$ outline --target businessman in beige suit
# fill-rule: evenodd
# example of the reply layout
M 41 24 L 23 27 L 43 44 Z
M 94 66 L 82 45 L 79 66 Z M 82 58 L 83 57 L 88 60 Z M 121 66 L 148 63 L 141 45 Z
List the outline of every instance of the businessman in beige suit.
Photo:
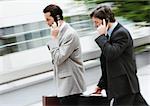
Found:
M 83 63 L 81 57 L 81 48 L 80 43 L 77 32 L 67 23 L 63 20 L 63 13 L 60 7 L 56 5 L 50 4 L 52 5 L 48 5 L 43 11 L 44 15 L 48 25 L 51 27 L 51 38 L 48 44 L 48 47 L 50 51 L 52 58 L 52 62 L 54 65 L 54 69 L 57 92 L 57 96 L 59 99 L 61 104 L 66 106 L 67 105 L 77 105 L 80 94 L 82 94 L 85 90 L 84 71 Z

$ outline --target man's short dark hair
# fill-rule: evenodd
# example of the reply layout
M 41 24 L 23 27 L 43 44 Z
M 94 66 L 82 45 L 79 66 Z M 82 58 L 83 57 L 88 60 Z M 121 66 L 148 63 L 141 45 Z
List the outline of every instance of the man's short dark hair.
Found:
M 102 20 L 103 19 L 109 19 L 109 22 L 115 22 L 115 19 L 114 14 L 111 9 L 107 6 L 101 6 L 97 7 L 96 10 L 95 8 L 93 12 L 92 10 L 92 13 L 90 15 L 91 19 L 93 17 L 98 18 Z
M 57 15 L 59 15 L 60 19 L 63 20 L 63 13 L 62 9 L 58 6 L 53 4 L 51 4 L 46 7 L 45 8 L 44 10 L 43 8 L 43 13 L 51 12 L 50 13 L 52 17 L 53 17 L 55 22 L 57 22 Z

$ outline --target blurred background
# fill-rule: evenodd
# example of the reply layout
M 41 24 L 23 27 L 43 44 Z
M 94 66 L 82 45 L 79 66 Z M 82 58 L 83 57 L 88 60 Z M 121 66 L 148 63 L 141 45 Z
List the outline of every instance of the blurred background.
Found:
M 150 104 L 150 85 L 147 84 L 150 80 L 150 0 L 62 0 L 1 0 L 0 3 L 0 106 L 42 106 L 41 100 L 43 95 L 55 95 L 55 88 L 52 80 L 53 78 L 53 74 L 51 60 L 51 56 L 46 46 L 46 44 L 50 37 L 50 29 L 47 25 L 44 19 L 43 10 L 47 5 L 51 4 L 56 4 L 60 6 L 63 10 L 64 20 L 69 23 L 72 27 L 76 29 L 80 38 L 82 48 L 84 64 L 86 68 L 86 76 L 87 86 L 89 87 L 97 83 L 101 75 L 100 67 L 99 58 L 101 52 L 97 45 L 95 44 L 94 40 L 97 34 L 94 27 L 89 15 L 92 10 L 99 5 L 107 5 L 111 7 L 115 13 L 116 19 L 127 28 L 130 32 L 133 38 L 134 42 L 134 49 L 136 56 L 138 71 L 138 76 L 142 93 L 149 104 Z

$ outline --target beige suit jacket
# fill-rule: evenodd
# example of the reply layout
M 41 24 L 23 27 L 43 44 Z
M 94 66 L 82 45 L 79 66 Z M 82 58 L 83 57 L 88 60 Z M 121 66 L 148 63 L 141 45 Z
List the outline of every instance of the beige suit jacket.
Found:
M 81 51 L 81 47 L 80 43 L 79 38 L 76 31 L 68 24 L 66 22 L 64 26 L 58 35 L 58 39 L 54 41 L 55 40 L 50 39 L 48 46 L 50 48 L 50 52 L 52 57 L 52 62 L 54 65 L 54 69 L 57 92 L 57 96 L 60 97 L 62 97 L 75 94 L 82 93 L 84 92 L 86 87 L 85 86 L 84 72 L 85 70 L 83 64 Z

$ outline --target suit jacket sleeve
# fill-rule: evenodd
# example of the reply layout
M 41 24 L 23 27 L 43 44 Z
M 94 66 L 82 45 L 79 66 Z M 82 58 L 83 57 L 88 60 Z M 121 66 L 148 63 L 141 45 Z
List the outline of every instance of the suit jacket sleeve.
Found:
M 72 53 L 74 50 L 76 44 L 75 40 L 75 36 L 71 34 L 67 35 L 69 36 L 64 36 L 67 38 L 64 38 L 64 39 L 60 46 L 59 45 L 57 40 L 53 40 L 51 39 L 48 44 L 48 46 L 50 49 L 51 54 L 52 58 L 53 65 L 54 64 L 55 64 L 59 65 L 64 62 L 68 57 L 69 59 L 69 57 Z
M 111 43 L 107 40 L 106 36 L 102 35 L 95 39 L 96 43 L 98 44 L 101 49 L 103 53 L 106 58 L 106 60 L 111 60 L 115 59 L 121 55 L 124 50 L 125 50 L 129 43 L 129 37 L 127 32 L 122 30 L 117 32 L 116 32 L 114 36 L 115 36 Z
M 99 87 L 102 89 L 105 89 L 106 87 L 105 83 L 106 84 L 105 80 L 104 82 L 104 77 L 102 76 L 99 81 L 97 85 Z

